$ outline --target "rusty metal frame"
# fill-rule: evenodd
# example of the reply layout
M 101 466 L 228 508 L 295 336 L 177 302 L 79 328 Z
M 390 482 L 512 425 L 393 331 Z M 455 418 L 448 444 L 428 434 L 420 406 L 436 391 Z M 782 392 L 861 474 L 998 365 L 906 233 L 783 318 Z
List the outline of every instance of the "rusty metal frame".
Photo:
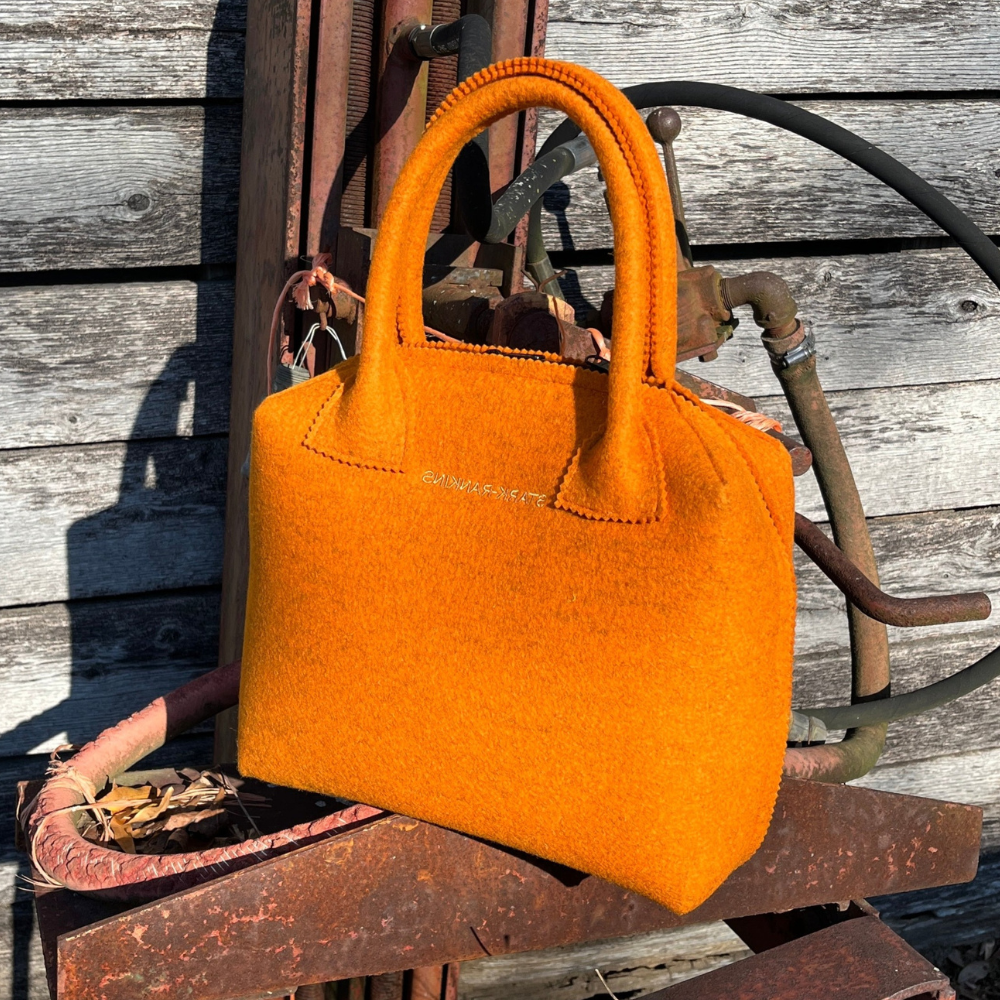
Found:
M 36 902 L 48 970 L 56 1000 L 134 1000 L 138 989 L 166 1000 L 215 1000 L 284 993 L 301 984 L 359 977 L 618 936 L 722 918 L 733 918 L 971 880 L 978 864 L 981 811 L 977 808 L 858 788 L 785 779 L 764 845 L 705 904 L 682 918 L 637 895 L 593 877 L 396 814 L 373 819 L 337 836 L 131 910 L 62 890 L 36 890 Z

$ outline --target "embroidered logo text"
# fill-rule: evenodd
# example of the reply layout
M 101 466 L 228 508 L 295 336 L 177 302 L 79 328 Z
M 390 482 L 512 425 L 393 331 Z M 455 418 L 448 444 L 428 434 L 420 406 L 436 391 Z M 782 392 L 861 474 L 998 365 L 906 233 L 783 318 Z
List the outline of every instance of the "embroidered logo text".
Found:
M 438 473 L 428 470 L 420 477 L 423 483 L 502 501 L 543 507 L 548 495 L 525 491 L 488 483 L 482 483 L 443 473 Z

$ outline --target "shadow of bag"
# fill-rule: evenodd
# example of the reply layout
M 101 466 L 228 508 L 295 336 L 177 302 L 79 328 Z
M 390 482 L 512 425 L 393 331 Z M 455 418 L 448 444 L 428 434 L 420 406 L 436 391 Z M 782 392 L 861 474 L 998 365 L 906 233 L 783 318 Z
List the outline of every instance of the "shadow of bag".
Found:
M 518 59 L 489 67 L 459 86 L 436 113 L 396 184 L 374 248 L 363 351 L 324 375 L 266 400 L 254 415 L 250 492 L 251 559 L 239 721 L 239 765 L 246 775 L 376 805 L 501 843 L 618 883 L 681 913 L 696 907 L 761 845 L 778 791 L 790 708 L 795 602 L 792 480 L 789 456 L 779 443 L 702 403 L 674 382 L 677 260 L 669 195 L 653 142 L 635 110 L 616 88 L 585 68 L 540 59 Z M 608 375 L 549 356 L 425 340 L 421 311 L 422 252 L 438 192 L 457 153 L 478 131 L 506 115 L 537 105 L 556 107 L 577 121 L 595 148 L 607 185 L 615 235 L 616 289 L 612 359 Z

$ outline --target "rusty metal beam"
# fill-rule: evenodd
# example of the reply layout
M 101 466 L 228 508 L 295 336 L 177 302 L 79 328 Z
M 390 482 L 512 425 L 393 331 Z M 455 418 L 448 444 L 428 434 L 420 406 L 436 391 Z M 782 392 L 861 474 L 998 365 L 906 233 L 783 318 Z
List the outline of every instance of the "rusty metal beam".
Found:
M 785 780 L 764 846 L 703 905 L 683 918 L 609 883 L 415 820 L 393 816 L 160 901 L 63 934 L 58 940 L 58 1000 L 133 1000 L 138 989 L 166 1000 L 220 1000 L 294 988 L 299 984 L 344 979 L 624 935 L 709 920 L 758 914 L 971 880 L 978 864 L 981 811 L 972 807 L 851 787 Z M 39 921 L 50 955 L 55 951 L 46 908 L 58 908 L 57 893 L 39 895 Z
M 323 252 L 336 253 L 336 238 L 340 222 L 340 210 L 344 179 L 344 157 L 347 132 L 347 116 L 353 18 L 352 0 L 320 0 L 312 119 L 313 127 L 308 199 L 306 253 L 310 256 Z
M 873 916 L 865 916 L 837 924 L 694 979 L 648 995 L 647 1000 L 845 1000 L 899 1000 L 921 997 L 951 1000 L 955 997 L 947 977 Z

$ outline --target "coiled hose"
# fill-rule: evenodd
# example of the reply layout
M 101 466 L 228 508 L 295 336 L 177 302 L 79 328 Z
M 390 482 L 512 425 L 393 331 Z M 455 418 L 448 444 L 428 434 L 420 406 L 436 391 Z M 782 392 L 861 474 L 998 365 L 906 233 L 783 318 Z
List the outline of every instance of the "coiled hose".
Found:
M 637 109 L 668 105 L 705 107 L 739 114 L 765 122 L 806 138 L 854 163 L 899 193 L 950 235 L 1000 289 L 1000 250 L 965 213 L 934 187 L 884 151 L 846 129 L 822 117 L 780 99 L 729 86 L 685 81 L 667 81 L 636 85 L 623 91 Z M 1000 647 L 972 665 L 946 679 L 913 692 L 845 706 L 800 709 L 800 714 L 820 720 L 828 729 L 882 728 L 890 721 L 917 714 L 948 703 L 1000 676 Z M 553 183 L 579 168 L 574 162 L 587 163 L 587 152 L 580 150 L 580 129 L 567 118 L 548 136 L 534 165 L 517 180 L 524 192 L 538 188 L 532 173 Z M 537 281 L 547 281 L 555 273 L 544 246 L 541 223 L 541 194 L 530 207 L 526 264 Z M 797 410 L 790 371 L 779 376 L 793 409 Z M 570 157 L 559 152 L 572 142 L 574 152 Z M 495 210 L 506 210 L 502 198 Z M 810 377 L 815 378 L 814 360 Z M 856 626 L 867 628 L 860 620 Z

